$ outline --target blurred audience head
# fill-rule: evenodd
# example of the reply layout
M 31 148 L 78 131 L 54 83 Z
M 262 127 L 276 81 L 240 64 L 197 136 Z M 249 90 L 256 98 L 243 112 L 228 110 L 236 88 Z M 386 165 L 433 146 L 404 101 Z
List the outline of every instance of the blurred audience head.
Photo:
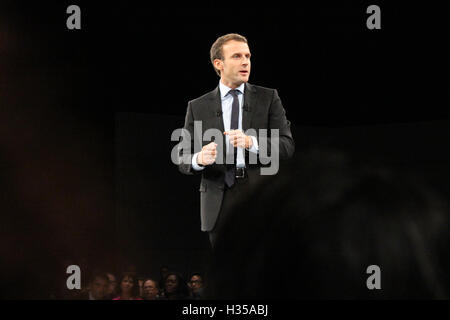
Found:
M 169 267 L 166 265 L 164 265 L 160 267 L 160 275 L 161 279 L 164 279 L 169 271 Z
M 143 286 L 144 278 L 142 277 L 138 277 L 138 282 L 139 292 L 139 296 L 142 297 L 143 293 Z
M 197 291 L 203 287 L 203 276 L 199 273 L 193 273 L 190 278 L 189 282 L 189 286 L 194 292 Z
M 164 293 L 165 289 L 165 278 L 170 269 L 169 268 L 167 265 L 162 265 L 160 268 L 160 272 L 159 287 L 160 289 L 162 294 L 165 295 Z
M 159 294 L 159 290 L 158 285 L 156 281 L 150 278 L 147 278 L 143 280 L 143 284 L 142 297 L 144 300 L 154 300 L 158 298 Z
M 191 293 L 193 297 L 201 295 L 203 288 L 204 285 L 203 280 L 203 276 L 199 273 L 193 273 L 190 278 L 188 285 Z
M 180 273 L 171 271 L 166 274 L 164 281 L 164 290 L 166 298 L 171 299 L 186 299 L 189 295 L 189 290 L 186 282 Z
M 114 298 L 117 293 L 117 280 L 114 274 L 110 272 L 107 272 L 106 275 L 108 277 L 109 281 L 109 283 L 107 291 L 107 296 L 112 298 L 113 296 Z
M 139 297 L 139 287 L 138 283 L 137 278 L 134 272 L 124 272 L 119 279 L 118 285 L 118 296 L 123 299 L 133 299 Z
M 104 300 L 107 296 L 109 281 L 108 276 L 107 278 L 106 274 L 100 273 L 94 273 L 91 277 L 88 286 L 89 299 L 92 300 Z

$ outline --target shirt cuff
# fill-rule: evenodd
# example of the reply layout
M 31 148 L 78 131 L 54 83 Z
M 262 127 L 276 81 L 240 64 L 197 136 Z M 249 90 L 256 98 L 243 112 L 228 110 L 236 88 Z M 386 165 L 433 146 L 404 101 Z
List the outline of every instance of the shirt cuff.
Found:
M 203 167 L 198 164 L 197 161 L 197 157 L 200 152 L 197 153 L 196 152 L 192 158 L 192 168 L 197 171 L 199 171 L 204 169 L 204 165 Z
M 250 136 L 252 140 L 253 144 L 252 142 L 252 147 L 249 149 L 247 149 L 249 152 L 258 153 L 259 149 L 258 145 L 257 138 L 253 136 Z

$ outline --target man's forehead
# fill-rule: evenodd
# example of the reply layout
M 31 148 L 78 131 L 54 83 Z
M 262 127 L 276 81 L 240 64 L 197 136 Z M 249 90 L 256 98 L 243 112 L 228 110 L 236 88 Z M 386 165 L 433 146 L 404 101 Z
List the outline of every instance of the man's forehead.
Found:
M 223 49 L 227 51 L 228 52 L 248 52 L 250 51 L 247 43 L 240 41 L 230 40 L 223 45 Z
M 105 280 L 107 279 L 98 278 L 94 280 L 94 284 L 106 284 L 109 282 Z

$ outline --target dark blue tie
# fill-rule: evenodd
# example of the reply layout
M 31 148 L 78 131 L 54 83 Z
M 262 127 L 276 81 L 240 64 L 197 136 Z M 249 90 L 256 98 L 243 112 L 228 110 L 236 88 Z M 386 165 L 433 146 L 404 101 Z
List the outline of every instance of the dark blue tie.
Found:
M 238 90 L 230 90 L 229 92 L 233 97 L 232 110 L 231 117 L 230 130 L 234 130 L 239 128 L 239 107 Z M 229 188 L 234 184 L 235 180 L 236 170 L 237 148 L 234 148 L 234 159 L 233 164 L 227 164 L 226 167 L 227 169 L 225 173 L 225 182 Z

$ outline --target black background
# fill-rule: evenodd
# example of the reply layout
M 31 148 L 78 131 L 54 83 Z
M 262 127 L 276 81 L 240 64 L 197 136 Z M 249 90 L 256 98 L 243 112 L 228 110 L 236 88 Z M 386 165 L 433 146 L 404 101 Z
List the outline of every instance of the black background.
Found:
M 47 298 L 65 284 L 65 269 L 70 263 L 89 268 L 96 266 L 121 269 L 130 262 L 156 276 L 160 264 L 167 264 L 185 273 L 202 268 L 208 255 L 207 238 L 199 229 L 197 179 L 181 176 L 170 160 L 170 132 L 183 125 L 187 102 L 213 89 L 219 81 L 209 62 L 209 49 L 213 41 L 222 34 L 236 32 L 247 36 L 252 54 L 251 83 L 277 89 L 293 127 L 299 153 L 302 145 L 323 143 L 372 156 L 398 166 L 421 172 L 443 192 L 448 193 L 449 130 L 448 91 L 449 59 L 446 17 L 450 5 L 399 3 L 340 2 L 300 3 L 295 6 L 238 4 L 175 5 L 154 6 L 146 2 L 47 2 L 31 3 L 6 1 L 0 7 L 0 115 L 1 252 L 1 296 L 8 298 Z M 368 30 L 366 9 L 369 4 L 379 4 L 382 14 L 382 30 Z M 66 9 L 71 3 L 81 6 L 81 30 L 68 30 Z

